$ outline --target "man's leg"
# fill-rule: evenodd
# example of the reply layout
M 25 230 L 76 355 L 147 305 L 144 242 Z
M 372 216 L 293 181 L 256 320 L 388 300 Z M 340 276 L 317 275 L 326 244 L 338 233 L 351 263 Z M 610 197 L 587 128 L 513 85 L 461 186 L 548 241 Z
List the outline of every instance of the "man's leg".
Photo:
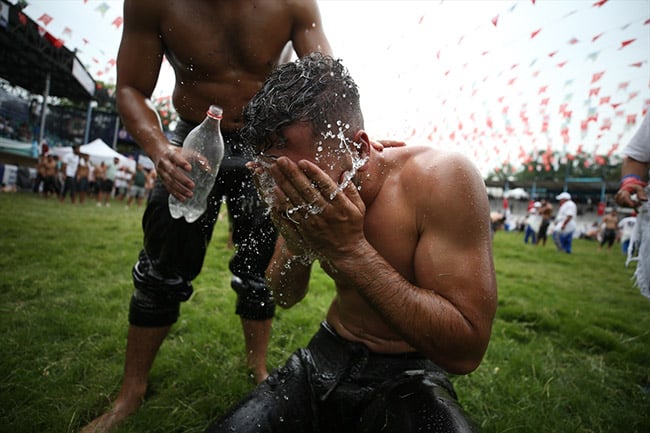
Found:
M 109 411 L 94 420 L 82 429 L 80 433 L 103 433 L 109 431 L 139 408 L 144 398 L 146 392 L 148 376 L 154 360 L 162 343 L 169 332 L 171 326 L 147 328 L 130 325 L 128 332 L 125 364 L 123 380 L 119 394 Z
M 251 320 L 240 317 L 245 341 L 245 345 L 247 360 L 247 366 L 253 373 L 255 382 L 259 383 L 263 381 L 268 377 L 268 373 L 266 363 L 266 358 L 267 350 L 270 338 L 272 319 L 262 320 Z
M 560 235 L 560 242 L 562 245 L 562 251 L 563 251 L 568 254 L 571 254 L 571 242 L 573 239 L 573 233 L 564 233 Z
M 232 242 L 235 247 L 235 252 L 229 264 L 232 274 L 231 287 L 238 294 L 236 312 L 240 317 L 244 335 L 247 363 L 248 367 L 253 370 L 254 379 L 258 383 L 262 382 L 268 375 L 266 364 L 267 349 L 270 337 L 272 319 L 275 312 L 275 304 L 265 279 L 265 271 L 274 252 L 277 236 L 264 202 L 260 198 L 254 184 L 251 173 L 245 166 L 246 160 L 237 154 L 238 136 L 226 137 L 228 148 L 233 154 L 225 158 L 220 171 L 228 174 L 223 179 L 224 188 L 227 192 L 226 197 Z
M 557 230 L 552 233 L 552 238 L 555 244 L 558 251 L 563 251 L 562 245 L 561 242 L 561 235 L 560 231 Z

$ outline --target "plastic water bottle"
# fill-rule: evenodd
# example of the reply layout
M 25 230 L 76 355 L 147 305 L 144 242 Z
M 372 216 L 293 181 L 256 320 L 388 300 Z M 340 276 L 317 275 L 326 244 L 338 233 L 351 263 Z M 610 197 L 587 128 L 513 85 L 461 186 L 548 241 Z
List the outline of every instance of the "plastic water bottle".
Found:
M 219 106 L 211 105 L 203 122 L 193 129 L 185 138 L 182 148 L 182 156 L 192 164 L 192 170 L 188 176 L 195 184 L 192 197 L 183 203 L 170 194 L 169 199 L 169 209 L 172 217 L 176 219 L 183 217 L 189 224 L 195 221 L 207 210 L 207 199 L 216 179 L 224 154 L 224 143 L 220 128 L 223 111 Z

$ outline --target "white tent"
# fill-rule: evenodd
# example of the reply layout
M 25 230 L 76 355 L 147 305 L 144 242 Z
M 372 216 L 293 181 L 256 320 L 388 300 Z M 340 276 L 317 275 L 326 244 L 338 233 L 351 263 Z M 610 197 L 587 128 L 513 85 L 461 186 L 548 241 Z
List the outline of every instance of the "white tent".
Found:
M 515 188 L 513 189 L 508 191 L 504 193 L 504 197 L 513 199 L 517 199 L 521 200 L 529 198 L 529 194 L 522 188 Z
M 100 164 L 102 161 L 107 162 L 111 162 L 116 156 L 120 161 L 120 166 L 126 166 L 135 171 L 135 160 L 127 158 L 114 150 L 105 143 L 102 139 L 99 138 L 87 144 L 80 146 L 80 152 L 89 155 L 91 161 L 95 164 Z
M 128 158 L 112 149 L 102 140 L 98 138 L 90 143 L 80 146 L 80 152 L 89 155 L 90 159 L 93 164 L 100 164 L 102 161 L 111 163 L 116 156 L 120 161 L 119 166 L 127 166 L 130 170 L 135 171 L 136 162 L 132 159 Z M 56 147 L 51 149 L 50 152 L 62 158 L 68 153 L 72 152 L 72 147 Z

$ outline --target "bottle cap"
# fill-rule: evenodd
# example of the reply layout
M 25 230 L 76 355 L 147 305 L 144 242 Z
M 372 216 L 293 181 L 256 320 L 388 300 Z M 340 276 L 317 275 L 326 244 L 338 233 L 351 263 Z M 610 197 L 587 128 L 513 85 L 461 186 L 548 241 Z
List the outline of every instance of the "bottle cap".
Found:
M 223 115 L 223 109 L 220 107 L 215 105 L 211 105 L 206 113 L 208 117 L 210 117 L 214 119 L 222 119 Z

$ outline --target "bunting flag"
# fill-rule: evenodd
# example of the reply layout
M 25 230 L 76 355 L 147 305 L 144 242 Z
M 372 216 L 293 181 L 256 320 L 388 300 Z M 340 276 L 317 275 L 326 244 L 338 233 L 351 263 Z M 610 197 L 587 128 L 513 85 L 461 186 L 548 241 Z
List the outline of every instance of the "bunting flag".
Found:
M 99 12 L 103 17 L 109 9 L 110 9 L 110 7 L 107 3 L 103 2 L 94 9 Z
M 41 21 L 45 26 L 49 25 L 50 23 L 53 19 L 50 15 L 46 14 L 42 14 L 37 20 L 37 21 Z

